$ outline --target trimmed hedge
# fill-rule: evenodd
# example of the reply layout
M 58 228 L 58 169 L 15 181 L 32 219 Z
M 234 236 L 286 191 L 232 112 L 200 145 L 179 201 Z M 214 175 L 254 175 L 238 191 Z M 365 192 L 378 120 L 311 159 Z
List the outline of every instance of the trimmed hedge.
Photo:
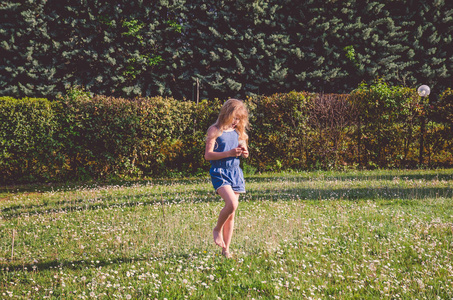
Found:
M 81 90 L 71 90 L 68 95 L 52 102 L 45 99 L 24 98 L 19 100 L 7 97 L 0 99 L 0 183 L 21 183 L 37 181 L 61 181 L 73 179 L 85 180 L 91 178 L 100 178 L 113 175 L 150 176 L 172 176 L 183 174 L 194 174 L 207 166 L 203 154 L 206 130 L 216 119 L 222 103 L 217 99 L 211 102 L 201 101 L 198 105 L 192 102 L 160 97 L 128 99 L 92 95 Z
M 0 178 L 2 182 L 33 181 L 37 179 L 44 180 L 51 179 L 60 171 L 61 167 L 62 158 L 58 150 L 60 146 L 57 137 L 59 129 L 59 125 L 54 107 L 52 103 L 46 99 L 32 98 L 28 98 L 16 99 L 8 97 L 0 97 Z
M 160 97 L 128 99 L 93 95 L 82 90 L 71 90 L 67 95 L 54 101 L 30 98 L 17 99 L 6 97 L 0 99 L 0 181 L 7 184 L 46 181 L 82 180 L 112 176 L 181 176 L 199 174 L 205 174 L 210 164 L 203 159 L 206 129 L 215 121 L 223 101 L 217 99 L 210 101 L 204 100 L 197 104 L 193 102 Z M 292 169 L 298 170 L 317 169 L 413 167 L 421 165 L 438 166 L 452 165 L 453 91 L 446 90 L 437 104 L 429 106 L 426 98 L 419 97 L 414 89 L 388 86 L 385 82 L 378 81 L 371 85 L 362 85 L 349 95 L 339 94 L 317 94 L 302 92 L 253 97 L 245 100 L 250 112 L 251 129 L 249 133 L 251 154 L 243 165 L 246 172 Z
M 252 126 L 250 134 L 251 158 L 251 163 L 261 170 L 275 170 L 291 168 L 296 169 L 305 168 L 307 164 L 307 151 L 309 135 L 308 133 L 310 104 L 316 94 L 292 92 L 287 94 L 275 94 L 271 96 L 262 96 L 251 99 L 251 122 Z
M 426 126 L 427 128 L 426 141 L 427 163 L 430 165 L 453 165 L 453 89 L 448 89 L 440 95 L 439 100 L 431 105 L 427 108 L 428 120 Z
M 357 147 L 356 155 L 359 164 L 369 167 L 401 167 L 416 164 L 419 156 L 420 130 L 421 118 L 425 111 L 424 105 L 416 90 L 405 87 L 391 87 L 382 81 L 377 81 L 372 85 L 362 84 L 352 93 L 350 99 L 357 112 L 355 123 L 356 129 L 354 133 Z

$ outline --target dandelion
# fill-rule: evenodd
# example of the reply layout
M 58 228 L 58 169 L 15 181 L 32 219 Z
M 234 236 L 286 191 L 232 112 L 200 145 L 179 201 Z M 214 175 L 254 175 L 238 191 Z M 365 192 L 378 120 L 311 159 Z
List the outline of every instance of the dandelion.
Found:
M 421 290 L 422 288 L 422 291 L 425 287 L 425 285 L 422 280 L 418 279 L 416 280 Z

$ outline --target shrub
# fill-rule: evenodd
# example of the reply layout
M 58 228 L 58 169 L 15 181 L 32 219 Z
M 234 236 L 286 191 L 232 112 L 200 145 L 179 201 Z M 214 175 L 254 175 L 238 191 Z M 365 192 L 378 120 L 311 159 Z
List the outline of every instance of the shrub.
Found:
M 430 165 L 441 166 L 448 166 L 453 164 L 453 90 L 447 88 L 440 96 L 438 101 L 430 105 L 429 114 L 429 123 L 427 124 L 426 135 L 426 143 L 427 159 L 426 163 Z
M 397 167 L 407 164 L 415 159 L 411 154 L 415 154 L 419 140 L 419 129 L 420 123 L 418 118 L 423 111 L 423 106 L 420 98 L 414 89 L 402 87 L 391 87 L 381 80 L 377 80 L 373 85 L 362 84 L 355 90 L 351 94 L 351 103 L 357 110 L 356 126 L 355 133 L 358 159 L 360 164 L 366 167 Z
M 28 98 L 16 99 L 8 97 L 0 97 L 0 180 L 5 183 L 20 182 L 28 182 L 38 180 L 55 180 L 62 161 L 58 148 L 58 143 L 56 139 L 56 134 L 58 126 L 57 120 L 51 102 L 46 99 L 36 98 Z
M 340 168 L 349 164 L 353 164 L 355 160 L 353 156 L 354 150 L 352 138 L 352 132 L 357 113 L 354 106 L 349 102 L 349 95 L 345 94 L 317 94 L 310 103 L 309 116 L 309 151 L 310 155 L 307 161 L 309 168 L 336 169 Z
M 206 135 L 208 129 L 216 120 L 219 112 L 224 102 L 216 98 L 216 99 L 209 101 L 205 99 L 199 102 L 198 104 L 191 102 L 192 104 L 190 108 L 191 112 L 190 125 L 184 133 L 180 151 L 181 154 L 176 162 L 178 168 L 181 173 L 190 174 L 194 174 L 207 171 L 209 167 L 209 163 L 204 158 Z
M 296 92 L 285 94 L 275 94 L 269 97 L 261 96 L 252 100 L 255 105 L 252 116 L 251 146 L 252 146 L 251 162 L 261 170 L 300 169 L 338 168 L 343 166 L 350 157 L 348 157 L 348 150 L 351 144 L 348 134 L 355 115 L 353 108 L 348 101 L 348 95 L 326 94 L 315 94 Z
M 6 97 L 0 98 L 0 181 L 6 183 L 16 183 L 38 181 L 82 180 L 113 176 L 176 176 L 206 173 L 210 165 L 204 158 L 206 132 L 209 126 L 215 122 L 223 101 L 218 99 L 197 103 L 160 97 L 127 99 L 93 95 L 78 87 L 52 102 L 45 99 L 28 98 L 18 99 Z M 453 93 L 450 89 L 443 93 L 438 102 L 428 106 L 426 98 L 419 97 L 414 89 L 402 87 L 389 87 L 384 81 L 377 81 L 371 85 L 362 84 L 349 95 L 327 94 L 316 94 L 300 92 L 255 97 L 244 99 L 250 113 L 250 157 L 242 163 L 246 172 L 266 171 L 320 169 L 340 169 L 344 167 L 359 165 L 366 168 L 407 167 L 416 166 L 418 162 L 439 166 L 453 165 L 452 153 L 453 129 Z
M 65 155 L 67 156 L 69 169 L 74 172 L 76 177 L 85 176 L 94 177 L 111 175 L 142 174 L 161 175 L 167 171 L 167 166 L 171 166 L 177 158 L 184 133 L 189 125 L 191 117 L 191 103 L 178 101 L 174 99 L 161 97 L 128 99 L 100 96 L 88 97 L 84 93 L 75 97 L 66 97 L 62 99 L 61 104 L 62 143 L 66 145 Z
M 308 133 L 308 123 L 310 102 L 315 95 L 313 94 L 297 92 L 291 92 L 287 94 L 275 94 L 271 96 L 258 96 L 252 99 L 253 109 L 251 115 L 250 145 L 251 149 L 250 162 L 261 170 L 275 170 L 291 168 L 294 169 L 302 169 L 306 167 L 307 159 L 310 155 L 307 146 L 309 138 Z

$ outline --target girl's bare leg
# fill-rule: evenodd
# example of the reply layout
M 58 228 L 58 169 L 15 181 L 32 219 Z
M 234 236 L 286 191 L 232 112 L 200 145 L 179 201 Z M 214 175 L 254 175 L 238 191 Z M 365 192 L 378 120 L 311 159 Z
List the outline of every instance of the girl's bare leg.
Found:
M 223 208 L 220 212 L 218 219 L 217 224 L 213 231 L 214 240 L 216 244 L 224 249 L 228 246 L 231 241 L 232 231 L 233 231 L 234 215 L 238 205 L 238 195 L 232 190 L 231 186 L 225 186 L 218 189 L 218 192 L 225 202 L 225 206 Z M 233 219 L 229 220 L 231 216 Z M 226 228 L 223 227 L 226 225 Z M 233 221 L 233 223 L 230 222 Z M 228 245 L 225 244 L 228 243 Z
M 232 257 L 231 256 L 229 252 L 229 245 L 230 245 L 233 233 L 234 225 L 234 219 L 235 213 L 232 213 L 225 223 L 223 227 L 223 231 L 224 245 L 225 245 L 222 250 L 223 255 L 227 257 L 228 258 Z
M 234 227 L 235 212 L 233 212 L 229 217 L 224 224 L 223 229 L 223 235 L 225 247 L 223 247 L 223 254 L 228 257 L 229 257 L 229 245 L 230 245 L 233 233 Z M 239 195 L 238 193 L 235 193 L 236 203 L 238 203 Z

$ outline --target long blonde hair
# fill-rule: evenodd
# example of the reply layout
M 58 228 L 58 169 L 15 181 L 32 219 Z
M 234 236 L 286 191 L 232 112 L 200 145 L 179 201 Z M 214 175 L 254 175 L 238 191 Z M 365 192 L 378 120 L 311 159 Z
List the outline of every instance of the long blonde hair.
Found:
M 230 127 L 235 116 L 239 121 L 235 128 L 239 135 L 239 139 L 247 142 L 248 136 L 246 132 L 249 128 L 249 117 L 247 109 L 243 101 L 236 99 L 228 99 L 223 105 L 219 113 L 217 120 L 210 128 L 215 127 L 217 130 L 217 135 L 214 137 L 216 138 L 222 134 L 225 129 Z

